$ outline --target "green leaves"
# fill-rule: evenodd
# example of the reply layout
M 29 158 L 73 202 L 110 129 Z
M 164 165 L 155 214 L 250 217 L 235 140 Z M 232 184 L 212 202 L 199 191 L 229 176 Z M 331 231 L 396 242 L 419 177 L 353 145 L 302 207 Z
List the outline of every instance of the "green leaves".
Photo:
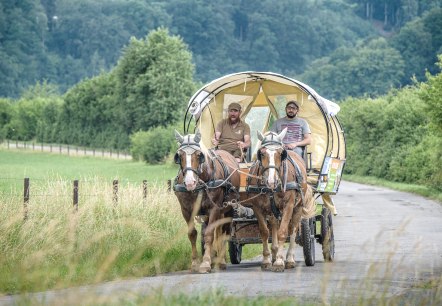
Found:
M 164 161 L 167 156 L 176 149 L 176 144 L 175 140 L 173 136 L 173 127 L 166 128 L 162 127 L 158 127 L 150 130 L 146 132 L 141 131 L 136 133 L 131 136 L 131 153 L 132 157 L 136 160 L 141 160 L 145 161 L 150 164 L 156 164 Z
M 181 118 L 187 102 L 194 90 L 193 80 L 193 66 L 191 62 L 191 55 L 186 46 L 179 37 L 169 35 L 167 29 L 160 29 L 150 33 L 143 41 L 132 38 L 131 42 L 124 52 L 114 72 L 116 76 L 119 100 L 118 107 L 124 115 L 120 118 L 121 125 L 130 133 L 140 130 L 145 130 L 160 125 L 165 126 Z
M 408 87 L 398 90 L 392 90 L 388 95 L 373 99 L 363 98 L 357 99 L 351 98 L 342 102 L 339 117 L 345 129 L 347 145 L 347 160 L 346 169 L 348 173 L 364 176 L 374 176 L 392 181 L 430 185 L 436 188 L 440 189 L 442 185 L 442 129 L 442 101 L 442 73 L 435 76 L 428 75 L 428 82 L 419 86 Z

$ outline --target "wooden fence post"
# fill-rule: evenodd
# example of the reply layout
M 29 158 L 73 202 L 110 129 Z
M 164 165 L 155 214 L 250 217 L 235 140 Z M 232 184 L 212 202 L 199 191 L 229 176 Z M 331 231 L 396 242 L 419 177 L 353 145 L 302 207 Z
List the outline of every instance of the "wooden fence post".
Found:
M 115 206 L 118 202 L 118 180 L 113 180 L 113 202 Z
M 24 181 L 24 216 L 24 220 L 27 220 L 28 216 L 28 210 L 29 198 L 30 192 L 29 194 L 30 185 L 29 178 L 25 178 Z
M 78 180 L 74 180 L 73 185 L 73 204 L 75 211 L 78 211 L 78 194 L 79 182 Z
M 147 198 L 147 180 L 143 180 L 143 202 L 146 202 Z

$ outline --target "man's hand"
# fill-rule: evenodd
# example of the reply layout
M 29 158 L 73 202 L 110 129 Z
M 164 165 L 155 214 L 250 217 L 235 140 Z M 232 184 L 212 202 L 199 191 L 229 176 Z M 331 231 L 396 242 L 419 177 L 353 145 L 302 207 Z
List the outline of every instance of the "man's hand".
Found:
M 245 143 L 241 141 L 237 141 L 237 146 L 241 149 L 242 149 L 246 148 L 246 144 Z
M 292 143 L 284 145 L 285 148 L 288 149 L 292 150 L 297 147 L 297 144 L 295 143 Z
M 219 141 L 215 138 L 212 139 L 212 144 L 216 146 L 219 144 Z

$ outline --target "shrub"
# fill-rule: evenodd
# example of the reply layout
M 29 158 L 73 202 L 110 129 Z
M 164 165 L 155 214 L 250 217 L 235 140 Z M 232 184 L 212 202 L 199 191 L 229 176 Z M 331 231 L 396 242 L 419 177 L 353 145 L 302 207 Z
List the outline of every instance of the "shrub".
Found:
M 164 161 L 167 156 L 176 149 L 176 142 L 174 136 L 173 127 L 158 127 L 145 131 L 140 131 L 131 135 L 131 154 L 134 160 L 143 160 L 150 164 L 156 164 Z

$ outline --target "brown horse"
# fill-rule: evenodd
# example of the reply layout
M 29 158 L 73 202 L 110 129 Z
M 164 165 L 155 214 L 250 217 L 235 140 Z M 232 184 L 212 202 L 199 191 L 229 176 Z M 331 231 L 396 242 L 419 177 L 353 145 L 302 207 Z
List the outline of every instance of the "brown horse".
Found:
M 311 218 L 314 214 L 314 201 L 312 189 L 307 183 L 307 177 L 305 165 L 301 157 L 293 151 L 285 150 L 282 143 L 286 129 L 279 134 L 268 132 L 263 136 L 258 130 L 258 139 L 262 142 L 257 154 L 258 160 L 251 166 L 247 189 L 249 193 L 262 193 L 259 197 L 254 196 L 252 201 L 253 209 L 258 220 L 259 228 L 263 244 L 263 254 L 262 269 L 270 269 L 281 272 L 286 268 L 293 268 L 295 264 L 294 252 L 296 232 L 302 218 Z M 271 261 L 268 243 L 269 231 L 266 219 L 267 215 L 272 229 L 272 259 Z M 290 234 L 290 244 L 286 257 L 286 261 L 284 266 L 284 244 Z
M 240 181 L 240 176 L 238 172 L 239 165 L 233 156 L 224 150 L 203 150 L 199 144 L 201 137 L 199 131 L 194 134 L 182 136 L 175 130 L 175 136 L 180 145 L 175 155 L 175 162 L 181 166 L 174 183 L 174 190 L 180 204 L 183 216 L 188 226 L 188 235 L 192 248 L 192 259 L 191 268 L 193 272 L 207 273 L 211 271 L 212 264 L 218 265 L 220 269 L 226 269 L 225 252 L 225 244 L 226 236 L 230 234 L 230 224 L 233 213 L 232 207 L 223 204 L 238 197 L 238 193 Z M 198 255 L 196 247 L 197 233 L 194 222 L 194 218 L 199 215 L 204 215 L 208 217 L 208 221 L 204 221 L 206 226 L 204 234 L 204 252 L 201 264 L 199 264 Z M 217 251 L 218 255 L 213 264 L 211 255 Z

